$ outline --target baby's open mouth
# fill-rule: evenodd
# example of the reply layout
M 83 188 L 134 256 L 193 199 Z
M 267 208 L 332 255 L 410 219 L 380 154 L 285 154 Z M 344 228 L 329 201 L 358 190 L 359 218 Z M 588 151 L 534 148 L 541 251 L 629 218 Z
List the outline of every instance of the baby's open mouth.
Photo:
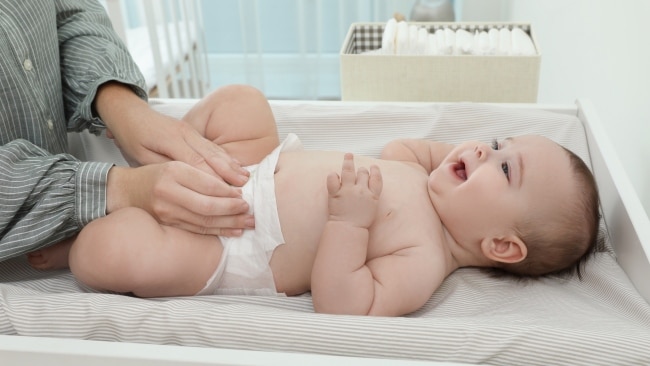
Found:
M 454 170 L 457 176 L 463 180 L 467 180 L 467 174 L 465 168 L 465 164 L 461 161 L 454 166 Z

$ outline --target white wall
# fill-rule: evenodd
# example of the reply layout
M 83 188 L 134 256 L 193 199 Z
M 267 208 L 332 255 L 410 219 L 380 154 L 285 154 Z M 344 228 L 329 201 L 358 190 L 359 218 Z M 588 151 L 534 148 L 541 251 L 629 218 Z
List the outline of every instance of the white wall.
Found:
M 474 11 L 478 2 L 487 3 L 482 0 L 462 0 L 464 20 L 496 20 L 492 19 L 479 19 L 482 13 L 489 17 L 500 15 L 506 20 L 531 22 L 542 53 L 542 59 L 538 103 L 567 103 L 579 98 L 589 98 L 594 104 L 601 119 L 604 123 L 619 157 L 641 200 L 646 211 L 650 216 L 650 40 L 647 26 L 650 15 L 650 0 L 622 0 L 614 1 L 592 0 L 492 0 L 486 1 L 495 7 L 486 12 Z

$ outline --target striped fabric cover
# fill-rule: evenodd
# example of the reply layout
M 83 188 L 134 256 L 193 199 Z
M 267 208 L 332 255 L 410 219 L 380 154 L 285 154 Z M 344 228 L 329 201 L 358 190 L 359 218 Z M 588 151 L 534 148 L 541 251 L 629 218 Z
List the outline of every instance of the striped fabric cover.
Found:
M 650 306 L 641 298 L 616 262 L 602 234 L 601 251 L 588 263 L 583 280 L 550 278 L 537 281 L 518 281 L 491 278 L 476 269 L 461 269 L 450 276 L 422 309 L 408 316 L 397 318 L 381 318 L 314 314 L 309 295 L 285 298 L 270 297 L 212 296 L 146 300 L 119 295 L 95 293 L 78 285 L 68 270 L 46 273 L 31 270 L 22 258 L 0 264 L 0 334 L 41 336 L 257 350 L 268 350 L 382 358 L 394 358 L 509 365 L 587 364 L 649 364 L 650 357 Z M 307 148 L 334 149 L 377 155 L 386 141 L 402 137 L 425 137 L 454 143 L 468 139 L 488 140 L 529 133 L 545 135 L 570 148 L 588 161 L 589 156 L 582 126 L 574 116 L 524 109 L 509 109 L 465 103 L 445 105 L 353 105 L 323 102 L 273 102 L 281 135 L 296 132 Z M 120 158 L 98 142 L 88 150 L 88 157 L 97 160 L 97 153 L 110 160 Z M 188 104 L 159 104 L 160 111 L 181 117 Z

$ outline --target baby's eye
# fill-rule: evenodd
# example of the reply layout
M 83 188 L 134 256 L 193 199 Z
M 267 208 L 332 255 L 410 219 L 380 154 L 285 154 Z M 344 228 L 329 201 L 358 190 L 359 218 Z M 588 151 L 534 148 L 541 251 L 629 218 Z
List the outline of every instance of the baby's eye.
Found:
M 509 171 L 509 167 L 507 163 L 505 162 L 504 161 L 501 165 L 501 167 L 508 180 L 510 180 Z M 495 150 L 499 150 L 499 144 L 497 139 L 493 139 L 491 145 L 492 149 Z
M 501 167 L 508 180 L 510 179 L 509 174 L 509 167 L 507 163 L 505 162 L 504 161 L 501 165 Z

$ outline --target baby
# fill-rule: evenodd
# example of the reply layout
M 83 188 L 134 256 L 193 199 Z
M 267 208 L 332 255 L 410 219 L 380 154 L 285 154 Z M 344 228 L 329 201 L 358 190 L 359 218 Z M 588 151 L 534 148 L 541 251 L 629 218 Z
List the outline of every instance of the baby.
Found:
M 316 312 L 394 316 L 404 315 L 421 308 L 448 275 L 460 267 L 491 267 L 522 276 L 539 276 L 574 269 L 593 250 L 598 226 L 598 195 L 593 176 L 580 158 L 552 141 L 538 136 L 521 136 L 487 144 L 473 140 L 456 146 L 425 140 L 396 140 L 387 145 L 378 159 L 331 151 L 303 151 L 295 134 L 280 143 L 270 106 L 261 92 L 246 86 L 225 86 L 198 102 L 183 118 L 249 168 L 250 178 L 242 191 L 256 217 L 256 229 L 245 231 L 241 237 L 217 237 L 193 233 L 160 224 L 144 210 L 133 208 L 118 210 L 87 225 L 76 238 L 39 252 L 38 257 L 47 257 L 49 251 L 65 252 L 62 265 L 68 265 L 78 280 L 95 289 L 129 293 L 142 297 L 224 294 L 276 294 L 297 295 L 310 291 Z M 30 260 L 35 267 L 43 266 L 34 257 Z

